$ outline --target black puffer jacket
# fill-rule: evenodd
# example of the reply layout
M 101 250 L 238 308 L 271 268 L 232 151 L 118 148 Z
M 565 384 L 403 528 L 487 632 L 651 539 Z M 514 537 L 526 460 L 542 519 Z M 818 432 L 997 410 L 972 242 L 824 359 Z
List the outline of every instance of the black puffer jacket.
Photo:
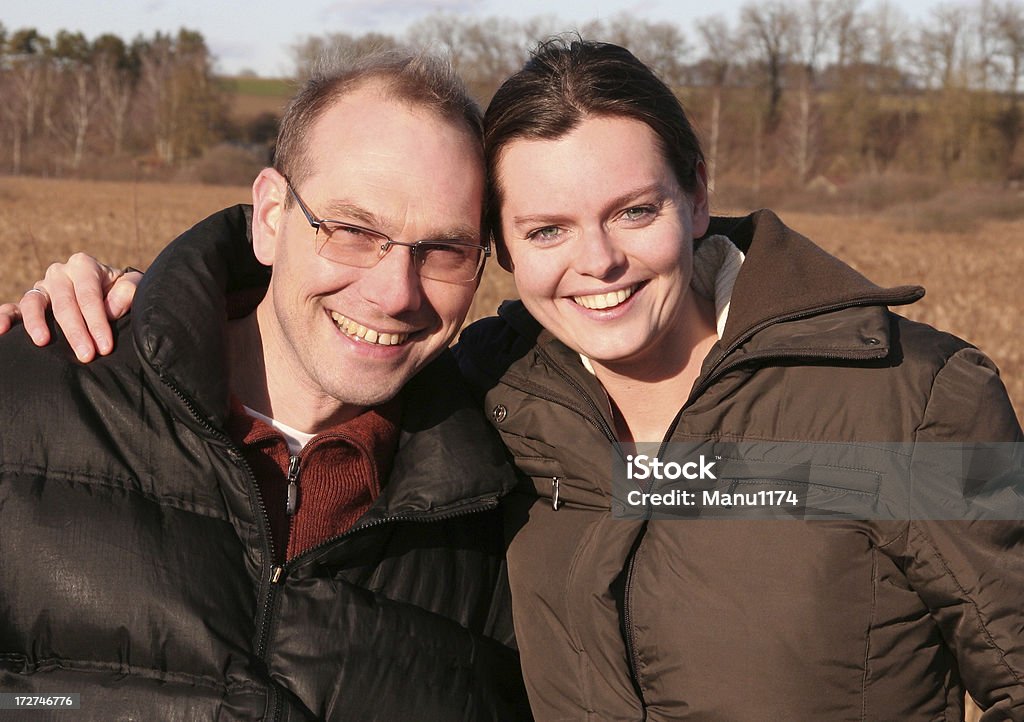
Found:
M 988 711 L 985 720 L 1024 720 L 1024 523 L 1017 521 L 884 521 L 853 517 L 844 521 L 620 520 L 611 514 L 614 425 L 603 389 L 573 352 L 550 335 L 517 303 L 464 331 L 458 350 L 460 366 L 485 399 L 485 407 L 524 475 L 524 486 L 508 501 L 509 568 L 518 641 L 534 714 L 545 720 L 720 720 L 724 721 L 961 720 L 965 686 Z M 1021 442 L 1021 431 L 994 366 L 981 352 L 956 338 L 894 315 L 885 307 L 916 301 L 920 288 L 881 289 L 782 224 L 772 213 L 762 212 L 744 219 L 714 219 L 710 233 L 725 234 L 747 254 L 732 294 L 728 323 L 664 440 L 756 441 L 771 447 L 780 462 L 818 442 L 855 442 L 864 449 L 888 443 Z M 837 467 L 831 493 L 863 494 L 859 480 L 874 470 Z M 561 505 L 552 508 L 556 479 Z
M 449 354 L 422 372 L 405 389 L 398 455 L 381 495 L 353 530 L 274 568 L 265 515 L 250 469 L 222 430 L 229 411 L 225 361 L 225 290 L 267 283 L 247 244 L 248 210 L 239 206 L 206 219 L 170 246 L 152 265 L 113 354 L 86 366 L 77 363 L 64 342 L 38 351 L 19 333 L 0 338 L 2 433 L 0 437 L 0 690 L 33 693 L 81 693 L 81 709 L 67 714 L 75 719 L 191 720 L 323 718 L 353 720 L 508 720 L 528 716 L 511 630 L 497 501 L 514 482 L 500 445 L 465 392 Z

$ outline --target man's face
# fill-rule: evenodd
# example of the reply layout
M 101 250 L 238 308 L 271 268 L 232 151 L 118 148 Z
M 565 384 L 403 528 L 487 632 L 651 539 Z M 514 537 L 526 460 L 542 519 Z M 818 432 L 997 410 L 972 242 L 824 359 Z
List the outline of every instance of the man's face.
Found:
M 273 265 L 272 281 L 259 318 L 269 380 L 284 378 L 298 396 L 320 404 L 339 402 L 355 411 L 393 398 L 406 382 L 447 346 L 464 322 L 477 282 L 455 284 L 419 277 L 408 247 L 394 246 L 373 268 L 355 268 L 318 256 L 316 233 L 294 201 L 286 205 L 286 181 L 273 170 L 265 170 L 255 189 L 254 243 L 262 261 Z M 467 131 L 429 111 L 382 97 L 376 85 L 367 84 L 347 94 L 323 113 L 307 138 L 307 154 L 312 160 L 312 172 L 295 188 L 315 217 L 350 222 L 382 233 L 399 242 L 449 238 L 478 242 L 484 182 L 480 147 Z M 266 207 L 260 202 L 260 182 L 265 183 Z

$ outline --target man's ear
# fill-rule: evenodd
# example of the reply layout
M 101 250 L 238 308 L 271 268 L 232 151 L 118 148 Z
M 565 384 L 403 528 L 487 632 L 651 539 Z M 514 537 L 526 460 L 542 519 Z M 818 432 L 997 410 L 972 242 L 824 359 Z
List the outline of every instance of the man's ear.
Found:
M 282 175 L 272 168 L 264 168 L 254 181 L 252 189 L 253 197 L 252 239 L 254 252 L 258 260 L 264 265 L 273 266 L 278 243 L 281 239 L 283 218 L 287 196 L 287 182 Z

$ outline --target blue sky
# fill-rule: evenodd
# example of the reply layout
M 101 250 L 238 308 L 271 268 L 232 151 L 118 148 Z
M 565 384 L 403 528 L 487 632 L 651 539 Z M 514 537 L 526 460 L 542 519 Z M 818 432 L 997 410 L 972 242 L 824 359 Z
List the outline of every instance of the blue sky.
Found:
M 149 35 L 156 31 L 174 32 L 182 26 L 201 31 L 217 59 L 217 70 L 228 75 L 248 68 L 266 76 L 286 76 L 293 70 L 289 47 L 305 36 L 341 31 L 357 34 L 372 30 L 399 35 L 410 23 L 436 11 L 483 17 L 504 17 L 523 19 L 539 15 L 556 16 L 567 31 L 593 18 L 610 18 L 625 12 L 649 20 L 668 20 L 678 25 L 692 42 L 696 42 L 695 33 L 687 31 L 695 20 L 718 13 L 734 22 L 746 0 L 719 0 L 713 3 L 697 0 L 518 0 L 510 3 L 497 0 L 303 0 L 288 2 L 277 0 L 250 0 L 240 4 L 207 0 L 108 0 L 102 3 L 77 0 L 8 0 L 0 11 L 0 20 L 9 31 L 30 26 L 51 37 L 59 28 L 82 32 L 91 39 L 107 31 L 129 39 L 140 33 Z M 941 0 L 888 0 L 913 19 L 925 17 L 929 8 L 940 4 Z M 862 0 L 862 7 L 873 7 L 876 0 Z

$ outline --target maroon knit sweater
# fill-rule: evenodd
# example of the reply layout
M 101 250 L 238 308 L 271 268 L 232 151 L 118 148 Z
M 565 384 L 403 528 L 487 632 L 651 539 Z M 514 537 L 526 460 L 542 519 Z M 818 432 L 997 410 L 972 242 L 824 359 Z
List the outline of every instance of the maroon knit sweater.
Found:
M 226 431 L 239 447 L 255 475 L 268 516 L 276 563 L 282 563 L 348 530 L 369 507 L 379 494 L 382 483 L 388 476 L 397 446 L 400 403 L 397 399 L 316 435 L 298 454 L 297 501 L 295 514 L 289 514 L 287 508 L 290 455 L 285 438 L 269 425 L 246 414 L 240 402 L 232 397 L 232 408 Z

